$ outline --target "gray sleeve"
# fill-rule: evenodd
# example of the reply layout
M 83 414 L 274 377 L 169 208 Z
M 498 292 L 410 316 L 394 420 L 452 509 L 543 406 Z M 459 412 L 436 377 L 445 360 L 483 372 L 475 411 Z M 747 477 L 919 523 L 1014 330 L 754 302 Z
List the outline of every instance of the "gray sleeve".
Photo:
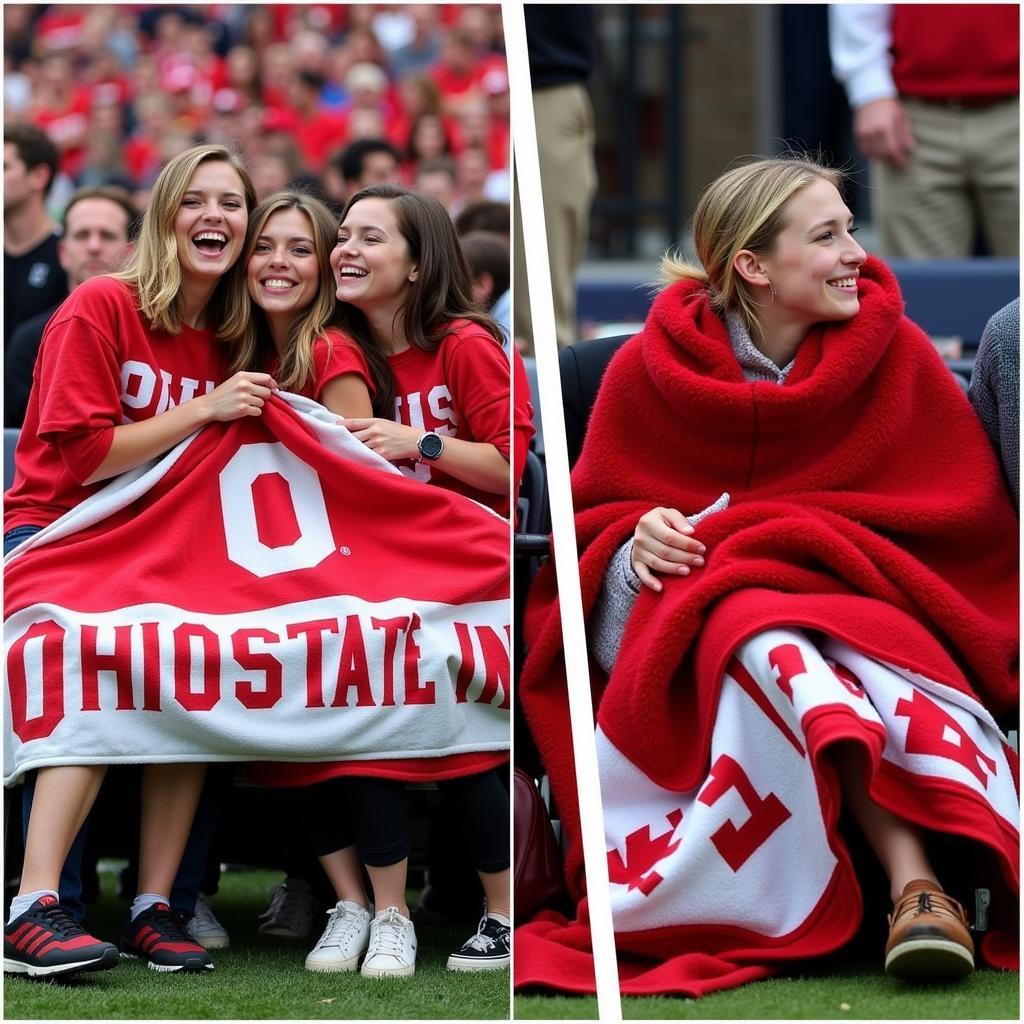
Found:
M 610 672 L 618 656 L 626 624 L 642 585 L 631 564 L 632 538 L 629 538 L 611 557 L 589 625 L 588 632 L 592 656 L 606 673 Z M 692 526 L 696 526 L 709 515 L 727 509 L 730 499 L 729 493 L 724 493 L 712 505 L 697 514 L 687 517 Z

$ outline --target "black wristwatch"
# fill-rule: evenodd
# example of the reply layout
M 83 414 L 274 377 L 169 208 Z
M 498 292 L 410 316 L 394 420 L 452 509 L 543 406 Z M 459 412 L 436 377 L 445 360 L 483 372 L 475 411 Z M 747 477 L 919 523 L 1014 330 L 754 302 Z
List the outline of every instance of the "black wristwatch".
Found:
M 435 432 L 427 432 L 420 437 L 417 443 L 417 447 L 420 457 L 418 461 L 435 461 L 442 455 L 444 448 L 444 442 L 441 436 Z

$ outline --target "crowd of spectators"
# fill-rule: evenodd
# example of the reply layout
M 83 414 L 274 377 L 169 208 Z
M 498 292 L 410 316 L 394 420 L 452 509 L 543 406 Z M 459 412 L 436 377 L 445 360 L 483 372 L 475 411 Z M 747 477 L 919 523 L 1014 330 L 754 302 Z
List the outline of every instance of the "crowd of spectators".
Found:
M 141 214 L 156 176 L 168 159 L 201 142 L 221 143 L 239 151 L 252 175 L 259 199 L 290 186 L 317 194 L 339 213 L 350 194 L 371 183 L 392 182 L 427 190 L 447 206 L 461 234 L 484 231 L 466 249 L 479 299 L 508 328 L 510 145 L 509 93 L 499 5 L 230 5 L 9 5 L 4 6 L 5 234 L 5 427 L 19 427 L 45 320 L 80 279 L 116 269 L 104 240 L 103 212 L 124 201 Z M 89 254 L 87 270 L 72 281 L 65 265 L 74 254 L 67 215 L 74 206 L 79 221 L 89 212 L 92 222 L 75 226 Z
M 386 178 L 435 190 L 454 213 L 480 197 L 507 202 L 510 128 L 508 84 L 499 5 L 345 5 L 341 4 L 201 5 L 9 5 L 4 6 L 5 65 L 4 124 L 27 122 L 43 127 L 59 148 L 61 171 L 49 197 L 50 214 L 57 219 L 75 186 L 116 184 L 128 189 L 141 210 L 160 167 L 174 155 L 201 141 L 228 143 L 240 149 L 262 197 L 292 182 L 318 187 L 335 206 L 347 197 L 341 153 L 356 140 L 373 140 L 390 146 Z

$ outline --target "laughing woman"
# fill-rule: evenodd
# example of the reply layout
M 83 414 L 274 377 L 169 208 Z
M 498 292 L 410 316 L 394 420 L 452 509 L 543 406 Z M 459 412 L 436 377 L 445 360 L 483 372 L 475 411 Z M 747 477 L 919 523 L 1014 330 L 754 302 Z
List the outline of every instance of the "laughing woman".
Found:
M 642 332 L 619 350 L 603 379 L 573 478 L 583 597 L 598 674 L 598 744 L 615 929 L 624 992 L 700 994 L 771 974 L 778 963 L 828 953 L 848 942 L 860 924 L 863 882 L 877 866 L 856 862 L 837 827 L 841 810 L 855 823 L 884 872 L 891 904 L 884 969 L 899 978 L 955 978 L 973 970 L 975 950 L 962 904 L 979 885 L 990 890 L 1004 920 L 986 935 L 982 951 L 992 963 L 1006 964 L 1013 950 L 1018 851 L 1015 759 L 991 715 L 1017 706 L 1017 523 L 990 448 L 964 396 L 923 332 L 907 319 L 894 275 L 858 245 L 838 172 L 801 159 L 776 159 L 736 167 L 708 185 L 694 213 L 693 232 L 700 267 L 666 259 L 665 282 Z M 542 750 L 555 767 L 564 763 L 565 732 L 558 728 L 558 618 L 551 578 L 539 577 L 532 599 L 541 627 L 524 670 L 520 693 Z M 517 984 L 549 982 L 580 940 L 538 924 L 517 935 Z M 560 808 L 573 807 L 572 778 L 553 777 Z M 581 862 L 576 841 L 569 852 L 573 880 Z
M 199 146 L 173 159 L 158 176 L 129 267 L 118 275 L 97 277 L 80 285 L 52 317 L 43 336 L 25 423 L 15 457 L 16 476 L 6 504 L 5 554 L 97 492 L 106 481 L 161 455 L 205 424 L 259 414 L 276 381 L 267 373 L 242 372 L 228 378 L 228 351 L 217 336 L 220 325 L 230 314 L 231 288 L 256 193 L 238 157 L 221 146 Z M 49 976 L 116 966 L 118 949 L 87 934 L 59 899 L 61 870 L 102 784 L 105 764 L 41 768 L 26 789 L 31 802 L 20 888 L 5 931 L 4 972 Z M 206 769 L 202 764 L 153 764 L 143 770 L 139 889 L 123 928 L 122 952 L 146 957 L 151 968 L 162 971 L 205 971 L 213 966 L 204 949 L 190 940 L 169 906 L 169 894 L 188 836 Z

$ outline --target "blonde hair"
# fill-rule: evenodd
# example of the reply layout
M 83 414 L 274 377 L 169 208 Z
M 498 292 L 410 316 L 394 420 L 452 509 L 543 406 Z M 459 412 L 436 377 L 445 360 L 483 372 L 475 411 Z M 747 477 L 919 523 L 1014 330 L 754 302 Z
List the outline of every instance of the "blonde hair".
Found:
M 273 215 L 284 210 L 297 209 L 309 219 L 319 270 L 319 285 L 312 302 L 293 323 L 284 349 L 280 355 L 280 367 L 275 378 L 284 390 L 300 390 L 311 377 L 313 370 L 312 345 L 332 323 L 335 311 L 335 284 L 330 258 L 336 232 L 336 219 L 322 202 L 307 193 L 288 190 L 273 194 L 262 201 L 251 214 L 241 264 L 243 271 L 236 286 L 246 293 L 246 307 L 237 309 L 224 321 L 221 337 L 237 348 L 231 371 L 264 369 L 275 349 L 263 311 L 248 299 L 245 270 L 260 236 Z
M 256 205 L 256 193 L 250 178 L 239 156 L 222 145 L 203 145 L 191 148 L 170 160 L 156 179 L 134 249 L 123 271 L 112 276 L 129 284 L 137 292 L 140 310 L 154 329 L 177 335 L 183 326 L 183 313 L 181 295 L 182 275 L 174 226 L 183 197 L 193 176 L 200 165 L 207 162 L 225 162 L 235 170 L 242 182 L 247 212 Z M 230 286 L 239 275 L 239 260 L 221 280 L 207 308 L 211 311 L 209 321 L 217 328 L 221 320 L 237 314 L 238 293 Z
M 719 314 L 731 309 L 739 312 L 754 336 L 761 334 L 756 302 L 750 288 L 733 266 L 735 257 L 744 248 L 758 254 L 770 254 L 778 234 L 785 225 L 785 207 L 794 194 L 821 178 L 840 188 L 844 179 L 843 173 L 807 157 L 781 157 L 755 160 L 727 171 L 710 183 L 700 197 L 692 221 L 694 247 L 701 266 L 690 264 L 670 252 L 663 257 L 659 269 L 660 284 L 667 286 L 681 280 L 696 280 L 708 284 L 711 304 Z

